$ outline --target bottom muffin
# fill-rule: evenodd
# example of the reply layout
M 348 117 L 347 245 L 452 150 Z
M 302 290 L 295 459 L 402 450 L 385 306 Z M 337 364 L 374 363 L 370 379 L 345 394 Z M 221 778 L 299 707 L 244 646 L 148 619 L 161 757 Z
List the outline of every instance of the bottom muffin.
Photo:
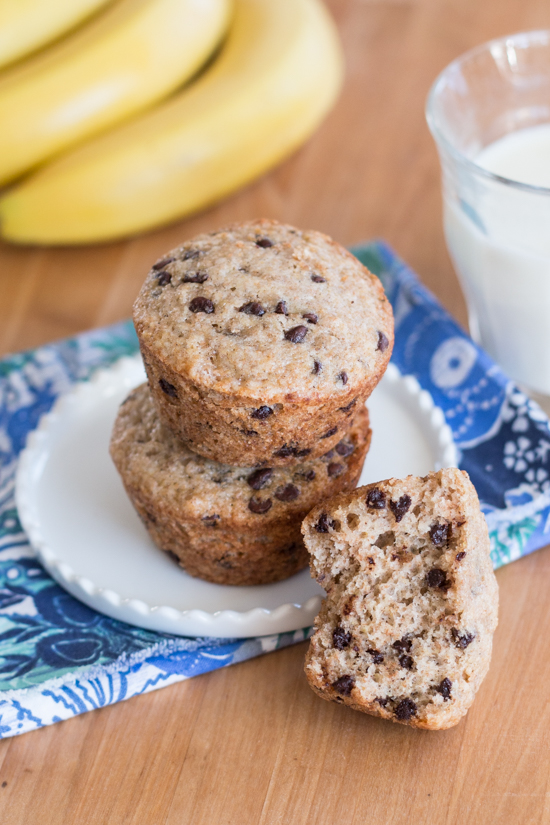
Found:
M 349 431 L 337 445 L 324 456 L 287 467 L 240 468 L 213 462 L 194 453 L 158 420 L 148 385 L 143 384 L 131 393 L 121 406 L 112 433 L 110 452 L 129 497 L 155 544 L 175 556 L 180 564 L 190 575 L 218 584 L 249 585 L 266 584 L 287 578 L 307 566 L 308 556 L 301 534 L 301 521 L 316 504 L 340 492 L 352 490 L 357 484 L 371 439 L 368 411 L 365 406 L 357 413 Z

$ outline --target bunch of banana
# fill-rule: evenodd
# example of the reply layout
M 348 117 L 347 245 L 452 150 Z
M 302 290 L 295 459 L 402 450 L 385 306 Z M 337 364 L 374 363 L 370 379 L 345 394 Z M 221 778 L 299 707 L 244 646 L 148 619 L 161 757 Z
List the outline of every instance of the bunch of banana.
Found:
M 335 28 L 320 0 L 235 0 L 233 19 L 223 49 L 202 74 L 186 88 L 132 120 L 88 142 L 42 167 L 0 199 L 0 216 L 3 237 L 19 242 L 71 244 L 115 239 L 170 222 L 205 207 L 266 171 L 306 140 L 332 106 L 341 85 L 342 59 Z

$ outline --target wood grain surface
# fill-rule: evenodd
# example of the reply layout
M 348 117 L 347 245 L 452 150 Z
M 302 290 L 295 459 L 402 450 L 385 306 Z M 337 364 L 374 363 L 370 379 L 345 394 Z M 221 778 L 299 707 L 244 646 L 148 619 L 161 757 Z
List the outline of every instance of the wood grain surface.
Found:
M 497 572 L 502 599 L 492 667 L 467 718 L 447 732 L 422 732 L 387 723 L 317 699 L 307 686 L 302 670 L 305 645 L 300 645 L 0 743 L 0 824 L 5 825 L 127 825 L 420 825 L 537 825 L 550 822 L 550 553 L 548 548 Z M 265 216 L 328 232 L 344 244 L 378 236 L 388 240 L 459 320 L 466 321 L 463 301 L 445 249 L 441 226 L 438 157 L 424 121 L 424 102 L 431 82 L 444 66 L 463 51 L 487 39 L 520 30 L 550 27 L 549 0 L 328 0 L 343 39 L 347 60 L 347 82 L 337 106 L 311 141 L 275 171 L 212 210 L 167 229 L 116 244 L 68 249 L 0 247 L 0 353 L 18 350 L 127 317 L 141 282 L 155 258 L 187 237 L 237 219 Z

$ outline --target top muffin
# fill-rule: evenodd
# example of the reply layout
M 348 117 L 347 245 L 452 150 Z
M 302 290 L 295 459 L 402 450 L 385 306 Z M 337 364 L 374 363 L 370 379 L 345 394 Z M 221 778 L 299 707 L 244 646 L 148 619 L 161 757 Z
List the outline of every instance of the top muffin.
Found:
M 147 277 L 134 306 L 134 319 L 151 387 L 161 418 L 187 440 L 194 450 L 217 461 L 249 465 L 280 458 L 282 463 L 327 452 L 348 425 L 346 407 L 366 399 L 386 369 L 393 343 L 393 317 L 379 280 L 345 249 L 320 232 L 299 230 L 268 219 L 239 224 L 194 238 L 157 260 Z

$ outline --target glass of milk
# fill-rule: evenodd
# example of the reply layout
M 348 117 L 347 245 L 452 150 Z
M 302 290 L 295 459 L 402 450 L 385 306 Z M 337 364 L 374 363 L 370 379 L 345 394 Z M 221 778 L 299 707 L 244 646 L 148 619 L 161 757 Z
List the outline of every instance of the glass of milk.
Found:
M 510 36 L 484 44 L 451 63 L 435 81 L 427 102 L 427 120 L 438 147 L 442 169 L 445 237 L 467 300 L 471 336 L 518 382 L 533 392 L 548 410 L 550 406 L 550 31 L 537 31 Z

